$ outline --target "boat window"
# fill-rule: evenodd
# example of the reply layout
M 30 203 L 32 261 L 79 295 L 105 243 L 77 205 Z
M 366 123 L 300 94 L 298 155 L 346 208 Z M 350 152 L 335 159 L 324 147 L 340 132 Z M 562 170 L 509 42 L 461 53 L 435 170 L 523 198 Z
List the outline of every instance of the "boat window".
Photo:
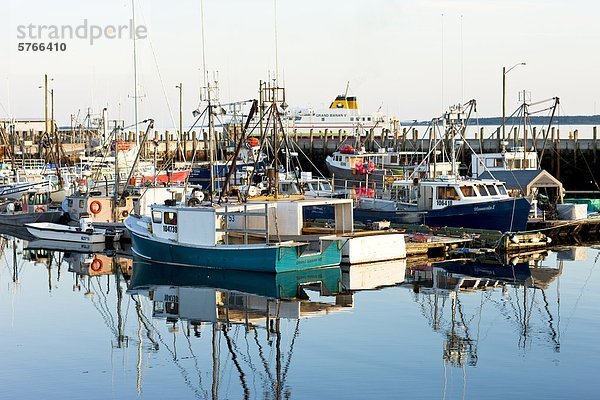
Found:
M 498 184 L 497 187 L 498 190 L 501 195 L 506 195 L 507 193 L 506 189 L 503 184 Z
M 487 190 L 485 185 L 483 184 L 479 184 L 478 183 L 477 188 L 481 196 L 489 196 L 490 194 Z
M 84 199 L 80 199 L 79 202 L 79 209 L 85 209 Z
M 460 189 L 464 196 L 467 197 L 476 197 L 477 195 L 475 191 L 473 186 L 467 185 L 463 186 L 461 186 Z
M 496 189 L 495 185 L 493 185 L 489 184 L 485 186 L 490 194 L 491 195 L 497 195 L 498 193 L 498 191 Z
M 354 117 L 350 117 L 350 121 L 354 121 Z
M 445 187 L 438 186 L 440 187 L 437 187 L 437 198 L 440 200 L 458 200 L 460 199 L 455 187 L 451 186 Z
M 171 225 L 177 225 L 177 213 L 173 212 L 165 212 L 164 215 L 164 224 Z
M 154 301 L 154 312 L 159 313 L 163 313 L 164 311 L 164 303 L 161 301 Z
M 325 121 L 325 118 L 321 118 L 321 121 Z
M 153 223 L 157 223 L 158 224 L 162 223 L 162 213 L 159 211 L 152 211 L 152 219 Z
M 67 204 L 69 208 L 73 207 L 73 199 L 68 199 L 67 202 Z

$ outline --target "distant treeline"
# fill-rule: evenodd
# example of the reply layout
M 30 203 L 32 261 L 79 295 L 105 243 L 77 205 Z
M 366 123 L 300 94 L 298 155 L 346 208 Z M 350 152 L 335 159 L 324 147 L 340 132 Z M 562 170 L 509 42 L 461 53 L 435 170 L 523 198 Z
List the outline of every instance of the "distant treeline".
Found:
M 555 116 L 553 120 L 553 125 L 600 125 L 600 115 L 591 115 L 587 116 Z M 480 117 L 479 119 L 471 118 L 469 125 L 501 126 L 502 122 L 502 117 Z M 548 125 L 550 121 L 550 116 L 531 116 L 529 119 L 531 125 Z M 417 121 L 419 122 L 403 121 L 401 126 L 428 126 L 432 121 Z M 516 117 L 510 118 L 506 117 L 506 125 L 514 125 L 523 124 L 522 119 Z

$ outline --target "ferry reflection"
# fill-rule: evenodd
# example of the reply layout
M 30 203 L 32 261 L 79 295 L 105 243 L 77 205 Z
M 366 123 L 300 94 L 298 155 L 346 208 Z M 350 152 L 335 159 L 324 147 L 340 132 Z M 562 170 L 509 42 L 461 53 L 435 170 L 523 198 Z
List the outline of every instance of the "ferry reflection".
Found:
M 547 253 L 542 252 L 502 258 L 486 257 L 441 262 L 429 265 L 415 266 L 407 269 L 407 280 L 412 286 L 415 301 L 419 304 L 423 314 L 428 320 L 433 330 L 444 335 L 443 356 L 444 362 L 456 367 L 475 366 L 478 360 L 477 350 L 480 324 L 485 308 L 493 308 L 490 312 L 502 314 L 505 320 L 517 327 L 519 347 L 525 350 L 535 338 L 550 343 L 556 353 L 560 350 L 559 331 L 555 325 L 556 319 L 552 314 L 545 290 L 562 273 L 562 262 L 558 261 L 558 267 L 548 267 L 541 265 Z M 479 299 L 471 297 L 476 293 L 480 294 Z M 501 293 L 499 300 L 494 293 Z M 559 310 L 557 298 L 556 313 Z M 473 321 L 479 322 L 473 327 Z

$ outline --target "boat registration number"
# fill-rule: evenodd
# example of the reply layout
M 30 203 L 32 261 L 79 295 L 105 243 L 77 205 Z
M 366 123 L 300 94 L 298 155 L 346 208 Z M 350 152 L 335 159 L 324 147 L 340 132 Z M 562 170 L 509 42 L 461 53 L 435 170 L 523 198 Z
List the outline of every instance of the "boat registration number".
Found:
M 436 204 L 439 206 L 448 206 L 452 205 L 452 200 L 436 200 Z
M 177 226 L 171 225 L 163 225 L 162 227 L 164 232 L 178 233 L 177 232 Z

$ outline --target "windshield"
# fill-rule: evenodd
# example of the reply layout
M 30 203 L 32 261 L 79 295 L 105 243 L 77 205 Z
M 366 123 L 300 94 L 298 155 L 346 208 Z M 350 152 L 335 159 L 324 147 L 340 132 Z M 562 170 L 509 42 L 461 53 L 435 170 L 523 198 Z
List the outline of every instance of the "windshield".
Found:
M 485 186 L 490 194 L 491 195 L 497 195 L 498 193 L 495 186 L 489 184 Z
M 467 185 L 465 186 L 461 186 L 460 189 L 463 194 L 464 197 L 476 197 L 477 195 L 475 191 L 473 186 Z

